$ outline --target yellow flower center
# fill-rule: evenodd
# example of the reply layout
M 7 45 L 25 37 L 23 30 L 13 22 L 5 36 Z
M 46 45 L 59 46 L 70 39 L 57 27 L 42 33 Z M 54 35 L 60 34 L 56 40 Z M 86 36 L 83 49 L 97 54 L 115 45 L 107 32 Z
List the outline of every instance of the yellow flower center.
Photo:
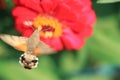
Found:
M 40 29 L 41 31 L 40 32 L 40 36 L 47 38 L 53 37 L 57 37 L 61 36 L 62 32 L 62 24 L 56 19 L 52 17 L 48 16 L 40 16 L 40 15 L 36 17 L 33 22 L 33 25 L 35 29 Z

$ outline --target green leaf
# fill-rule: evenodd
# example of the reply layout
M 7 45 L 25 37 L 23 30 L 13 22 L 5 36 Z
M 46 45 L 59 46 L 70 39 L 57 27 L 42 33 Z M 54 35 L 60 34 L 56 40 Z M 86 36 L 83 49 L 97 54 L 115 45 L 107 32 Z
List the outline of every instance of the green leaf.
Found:
M 98 0 L 97 3 L 113 3 L 120 2 L 120 0 Z
M 54 63 L 51 62 L 53 62 L 51 58 L 48 56 L 41 56 L 40 58 L 38 67 L 36 69 L 28 70 L 25 69 L 21 66 L 20 65 L 17 60 L 14 59 L 14 61 L 12 60 L 4 59 L 0 59 L 0 64 L 1 62 L 0 69 L 0 77 L 2 76 L 3 79 L 8 80 L 60 80 L 57 75 L 55 71 L 54 70 Z
M 76 76 L 78 77 L 74 77 L 67 80 L 110 80 L 110 78 L 98 76 Z
M 11 10 L 12 9 L 14 5 L 12 1 L 13 0 L 5 0 L 7 4 L 7 8 Z
M 64 73 L 68 73 L 73 71 L 77 69 L 78 71 L 78 66 L 76 66 L 77 64 L 76 63 L 78 62 L 76 62 L 74 57 L 72 53 L 72 52 L 67 51 L 69 52 L 65 51 L 63 51 L 63 53 L 60 58 L 60 67 L 63 72 Z
M 85 47 L 84 45 L 84 48 L 78 51 L 76 51 L 77 53 L 77 59 L 76 57 L 77 61 L 77 66 L 79 66 L 79 70 L 83 69 L 86 63 L 87 57 L 88 59 L 88 53 L 87 55 L 88 51 L 87 49 L 88 49 L 87 43 Z
M 120 55 L 120 50 L 119 52 L 120 46 L 120 42 L 116 42 L 113 40 L 109 38 L 103 34 L 101 33 L 97 33 L 94 37 L 92 42 L 90 43 L 93 43 L 91 48 L 89 49 L 92 51 L 93 55 L 97 57 L 97 59 L 100 59 L 100 61 L 108 62 L 108 63 L 120 65 L 119 57 Z
M 98 21 L 96 27 L 97 25 L 94 36 L 91 39 L 89 43 L 90 43 L 89 49 L 93 57 L 94 55 L 97 58 L 98 62 L 106 63 L 109 64 L 113 64 L 120 65 L 120 59 L 119 61 L 120 51 L 120 39 L 119 34 L 120 36 L 119 29 L 119 24 L 118 26 L 119 22 L 117 18 L 116 19 L 117 15 L 111 15 L 107 17 L 102 17 L 98 18 Z

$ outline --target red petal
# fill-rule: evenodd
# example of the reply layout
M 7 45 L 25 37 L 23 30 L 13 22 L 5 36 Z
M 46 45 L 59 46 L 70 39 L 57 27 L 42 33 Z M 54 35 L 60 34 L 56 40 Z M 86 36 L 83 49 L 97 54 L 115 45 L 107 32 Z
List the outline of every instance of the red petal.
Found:
M 46 14 L 47 13 L 52 13 L 53 11 L 56 7 L 58 3 L 58 1 L 56 0 L 42 0 L 41 3 L 40 3 L 43 8 Z
M 32 26 L 25 25 L 24 22 L 27 21 L 33 21 L 32 15 L 31 17 L 27 16 L 23 16 L 21 17 L 17 17 L 15 21 L 15 26 L 18 31 L 22 33 L 24 31 L 29 28 L 32 28 Z
M 86 25 L 89 26 L 93 25 L 94 22 L 95 24 L 96 18 L 95 14 L 91 7 L 91 1 L 89 0 L 83 0 L 85 1 L 77 0 L 64 0 L 64 3 L 72 10 L 70 11 L 75 13 L 73 14 L 78 18 L 76 19 L 71 17 L 72 15 L 68 17 L 74 20 L 72 21 L 64 20 L 64 22 L 62 21 L 64 23 L 69 27 L 72 27 L 70 28 L 76 32 L 80 32 L 84 31 L 86 29 Z M 64 12 L 64 9 L 63 10 Z M 85 26 L 85 29 L 84 28 Z
M 27 21 L 33 21 L 34 17 L 38 16 L 37 15 L 36 13 L 24 7 L 17 7 L 13 9 L 12 13 L 15 18 L 16 16 L 15 20 L 16 18 L 15 22 L 15 26 L 18 31 L 22 33 L 24 31 L 30 27 L 31 26 L 28 26 L 24 25 L 24 22 Z
M 39 38 L 54 49 L 58 51 L 62 50 L 63 49 L 63 45 L 60 39 L 61 38 Z
M 51 43 L 51 45 L 55 50 L 59 51 L 63 49 L 63 45 L 60 39 L 61 38 L 52 38 Z
M 62 36 L 62 40 L 64 44 L 68 51 L 69 50 L 73 50 L 71 49 L 79 50 L 85 43 L 83 39 L 79 37 L 71 31 L 69 30 L 64 30 L 64 32 Z
M 27 29 L 22 33 L 22 36 L 29 37 L 32 35 L 33 31 L 33 29 L 31 28 Z
M 13 9 L 12 12 L 13 16 L 18 17 L 27 17 L 25 16 L 30 17 L 34 17 L 38 14 L 36 13 L 35 12 L 28 9 L 24 7 L 17 7 Z
M 24 6 L 33 10 L 34 11 L 36 11 L 40 13 L 43 13 L 43 11 L 40 5 L 40 0 L 19 0 L 20 4 Z
M 88 25 L 84 27 L 83 31 L 80 32 L 79 35 L 84 38 L 89 37 L 93 34 L 93 27 Z
M 64 20 L 68 21 L 72 21 L 76 20 L 76 17 L 74 13 L 73 13 L 71 8 L 65 4 L 61 4 L 63 3 L 59 4 L 55 10 L 55 14 L 54 14 L 56 18 L 57 18 L 62 21 L 63 20 L 64 22 Z
M 86 24 L 91 25 L 93 25 L 96 21 L 96 16 L 94 11 L 92 10 L 88 12 L 87 11 L 85 17 L 84 18 L 85 20 L 83 21 L 86 21 Z
M 65 24 L 69 27 L 75 32 L 77 33 L 75 34 L 80 34 L 80 36 L 85 38 L 86 37 L 90 37 L 92 35 L 93 31 L 93 26 L 90 25 L 92 24 L 87 24 L 74 22 L 64 22 L 64 24 Z
M 81 31 L 81 26 L 82 28 L 83 24 L 81 24 L 76 21 L 71 21 L 73 22 L 67 21 L 63 21 L 65 22 L 61 22 L 64 24 L 68 27 L 72 29 L 74 31 L 78 33 Z

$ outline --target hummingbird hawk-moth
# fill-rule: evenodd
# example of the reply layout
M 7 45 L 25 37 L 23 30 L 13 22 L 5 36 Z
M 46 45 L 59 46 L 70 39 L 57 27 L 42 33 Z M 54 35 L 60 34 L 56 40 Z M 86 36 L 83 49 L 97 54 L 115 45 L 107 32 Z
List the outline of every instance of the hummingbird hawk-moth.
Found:
M 0 35 L 0 39 L 2 40 L 14 48 L 20 51 L 22 51 L 25 53 L 20 56 L 20 61 L 19 59 L 20 64 L 24 66 L 25 69 L 31 69 L 37 67 L 38 61 L 37 55 L 38 57 L 38 55 L 47 54 L 51 54 L 56 52 L 56 51 L 46 44 L 39 39 L 39 30 L 35 30 L 32 35 L 28 38 L 19 36 L 10 35 L 6 34 L 2 34 Z

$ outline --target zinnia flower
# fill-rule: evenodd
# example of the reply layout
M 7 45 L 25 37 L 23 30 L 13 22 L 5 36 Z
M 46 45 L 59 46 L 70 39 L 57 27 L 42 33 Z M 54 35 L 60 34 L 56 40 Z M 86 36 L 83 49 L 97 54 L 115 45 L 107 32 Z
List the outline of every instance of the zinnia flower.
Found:
M 96 19 L 95 14 L 92 8 L 92 5 L 91 0 L 14 0 L 15 5 L 16 5 L 14 9 L 13 8 L 12 13 L 15 19 L 15 26 L 16 28 L 23 36 L 28 37 L 33 33 L 34 29 L 38 29 L 38 27 L 41 31 L 40 32 L 40 39 L 50 46 L 56 50 L 61 50 L 65 47 L 68 50 L 73 50 L 71 49 L 78 50 L 83 47 L 83 46 L 85 43 L 85 38 L 91 36 L 91 35 L 93 31 L 93 23 L 94 23 Z

